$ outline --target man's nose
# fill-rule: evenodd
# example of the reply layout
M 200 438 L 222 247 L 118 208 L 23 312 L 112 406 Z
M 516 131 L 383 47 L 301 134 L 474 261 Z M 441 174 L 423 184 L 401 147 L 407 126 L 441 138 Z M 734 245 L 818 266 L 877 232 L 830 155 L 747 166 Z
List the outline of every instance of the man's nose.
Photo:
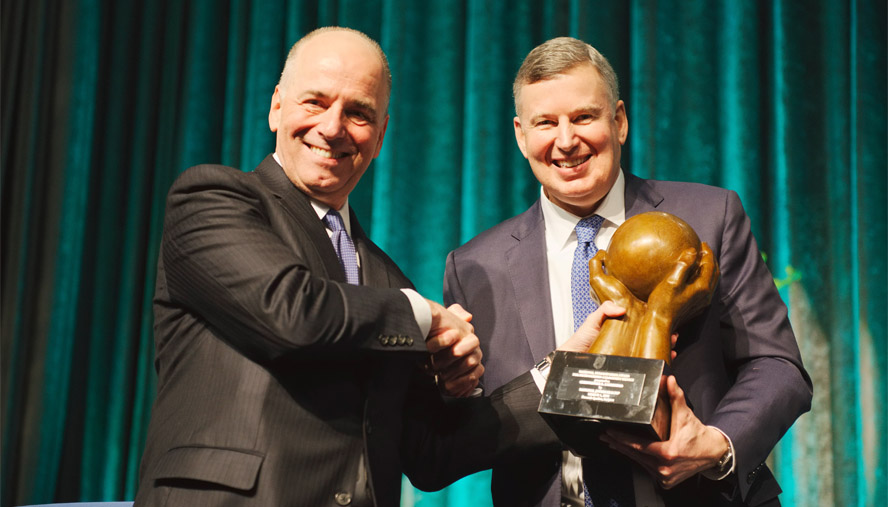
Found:
M 341 138 L 346 132 L 343 113 L 343 109 L 335 105 L 323 112 L 319 120 L 318 131 L 326 140 Z
M 576 145 L 577 138 L 573 124 L 569 122 L 562 122 L 557 128 L 557 134 L 555 142 L 556 143 L 556 147 L 564 151 L 568 151 Z

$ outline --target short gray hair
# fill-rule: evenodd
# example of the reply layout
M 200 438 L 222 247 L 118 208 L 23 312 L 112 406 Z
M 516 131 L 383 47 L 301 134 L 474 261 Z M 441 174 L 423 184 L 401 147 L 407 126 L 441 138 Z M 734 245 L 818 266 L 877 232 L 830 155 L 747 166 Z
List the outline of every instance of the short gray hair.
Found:
M 278 84 L 279 86 L 283 84 L 285 77 L 290 75 L 293 70 L 295 60 L 299 50 L 304 44 L 316 36 L 328 32 L 344 32 L 356 35 L 369 44 L 375 50 L 383 65 L 383 70 L 386 87 L 386 97 L 389 98 L 392 87 L 392 77 L 388 61 L 386 56 L 379 44 L 374 40 L 362 32 L 347 27 L 331 26 L 327 26 L 318 28 L 310 32 L 297 41 L 291 48 L 286 59 Z
M 524 60 L 513 83 L 513 95 L 517 115 L 519 97 L 522 86 L 553 78 L 583 64 L 591 64 L 601 75 L 609 92 L 611 107 L 615 110 L 616 104 L 619 99 L 619 86 L 617 76 L 607 59 L 597 50 L 592 46 L 580 40 L 570 37 L 558 37 L 547 41 L 533 49 Z

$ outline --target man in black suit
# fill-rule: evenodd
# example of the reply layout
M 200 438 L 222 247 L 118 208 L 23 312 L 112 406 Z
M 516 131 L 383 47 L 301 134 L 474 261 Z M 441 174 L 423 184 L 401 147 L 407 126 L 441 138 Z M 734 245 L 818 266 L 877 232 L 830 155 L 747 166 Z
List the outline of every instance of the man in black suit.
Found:
M 141 467 L 136 505 L 355 505 L 398 505 L 402 472 L 422 489 L 438 489 L 460 477 L 554 442 L 536 413 L 539 393 L 528 373 L 491 395 L 444 402 L 438 390 L 455 397 L 472 393 L 483 370 L 478 341 L 464 311 L 454 307 L 452 312 L 419 296 L 397 266 L 363 233 L 347 197 L 381 147 L 388 119 L 390 73 L 380 46 L 361 33 L 337 27 L 314 31 L 293 46 L 272 99 L 268 123 L 277 136 L 276 150 L 251 173 L 209 164 L 184 171 L 169 191 L 154 303 L 158 388 Z
M 516 141 L 542 187 L 540 199 L 528 210 L 483 233 L 447 256 L 444 302 L 458 303 L 473 315 L 473 324 L 484 349 L 484 391 L 494 390 L 537 364 L 545 372 L 545 356 L 572 332 L 575 320 L 572 266 L 582 266 L 586 273 L 576 278 L 588 284 L 588 264 L 577 262 L 578 227 L 587 222 L 595 224 L 594 248 L 606 248 L 615 229 L 628 218 L 647 211 L 667 211 L 687 221 L 711 248 L 722 273 L 711 302 L 702 315 L 678 329 L 677 354 L 667 386 L 673 412 L 670 439 L 660 443 L 609 431 L 604 438 L 611 449 L 581 462 L 563 449 L 546 448 L 494 467 L 492 489 L 496 505 L 580 505 L 592 498 L 596 506 L 625 505 L 775 505 L 780 488 L 763 460 L 797 417 L 810 408 L 812 383 L 802 364 L 786 310 L 751 233 L 749 221 L 735 192 L 697 184 L 645 180 L 624 172 L 620 164 L 621 149 L 628 135 L 628 119 L 612 67 L 598 51 L 581 41 L 566 37 L 551 40 L 529 52 L 514 82 Z

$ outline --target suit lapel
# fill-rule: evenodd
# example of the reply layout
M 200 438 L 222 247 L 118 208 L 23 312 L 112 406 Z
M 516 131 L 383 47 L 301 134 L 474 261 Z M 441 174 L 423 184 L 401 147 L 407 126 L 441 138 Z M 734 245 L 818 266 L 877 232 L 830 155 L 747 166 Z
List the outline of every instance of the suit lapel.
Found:
M 329 279 L 339 282 L 346 282 L 344 271 L 334 250 L 323 223 L 319 219 L 307 196 L 294 186 L 278 163 L 269 154 L 255 170 L 263 182 L 272 192 L 276 197 L 281 205 L 293 219 L 291 223 L 300 235 L 306 239 L 299 246 L 301 250 L 306 256 L 306 260 L 312 268 L 323 267 Z
M 625 199 L 624 206 L 626 219 L 639 214 L 650 211 L 654 211 L 663 201 L 664 197 L 658 193 L 648 184 L 646 180 L 624 172 L 625 180 Z
M 362 229 L 353 209 L 350 208 L 350 220 L 353 242 L 360 258 L 361 267 L 360 271 L 362 285 L 377 287 L 394 287 L 388 275 L 388 271 L 385 264 L 381 258 L 372 251 L 369 245 L 370 240 Z
M 521 320 L 529 347 L 535 360 L 543 357 L 555 348 L 554 326 L 552 314 L 545 241 L 545 228 L 538 200 L 532 208 L 520 216 L 512 235 L 517 242 L 506 254 L 510 276 Z

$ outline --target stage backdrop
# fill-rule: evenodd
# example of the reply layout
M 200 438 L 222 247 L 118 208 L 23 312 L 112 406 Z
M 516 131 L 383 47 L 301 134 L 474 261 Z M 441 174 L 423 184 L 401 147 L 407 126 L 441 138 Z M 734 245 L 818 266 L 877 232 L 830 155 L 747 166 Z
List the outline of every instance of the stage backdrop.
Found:
M 390 59 L 395 82 L 385 147 L 351 199 L 373 238 L 397 261 L 425 295 L 440 300 L 445 254 L 481 231 L 526 209 L 539 194 L 538 186 L 514 142 L 510 83 L 525 53 L 554 35 L 573 35 L 596 45 L 611 61 L 619 74 L 630 126 L 623 168 L 640 176 L 701 182 L 736 189 L 750 214 L 754 232 L 786 301 L 815 390 L 813 408 L 789 432 L 771 456 L 788 505 L 878 505 L 886 498 L 886 34 L 885 0 L 735 1 L 346 0 L 334 1 L 260 0 L 11 0 L 2 2 L 2 476 L 2 504 L 132 499 L 155 386 L 151 302 L 165 193 L 175 176 L 194 163 L 224 163 L 250 171 L 274 147 L 266 113 L 288 46 L 314 27 L 337 24 L 356 28 L 379 40 Z M 404 506 L 489 505 L 488 474 L 481 473 L 433 495 L 417 491 L 404 482 Z

